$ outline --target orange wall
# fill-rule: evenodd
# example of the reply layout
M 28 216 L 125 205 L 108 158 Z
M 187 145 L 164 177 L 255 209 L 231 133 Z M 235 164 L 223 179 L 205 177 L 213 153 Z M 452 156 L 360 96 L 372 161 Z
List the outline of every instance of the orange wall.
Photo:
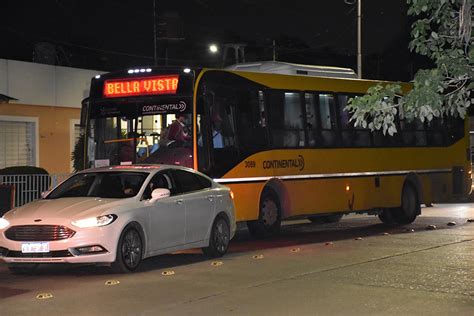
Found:
M 34 117 L 38 118 L 38 125 L 39 136 L 37 134 L 39 146 L 39 160 L 38 165 L 46 170 L 50 173 L 71 173 L 71 167 L 70 123 L 70 119 L 80 119 L 80 108 L 73 108 L 53 106 L 42 106 L 18 104 L 0 104 L 0 115 L 11 116 L 21 116 Z

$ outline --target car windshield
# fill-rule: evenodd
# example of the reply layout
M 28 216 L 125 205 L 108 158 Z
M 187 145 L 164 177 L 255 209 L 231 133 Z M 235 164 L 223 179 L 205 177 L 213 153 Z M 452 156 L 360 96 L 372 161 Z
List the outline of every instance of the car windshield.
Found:
M 137 195 L 145 180 L 148 175 L 147 173 L 127 172 L 96 172 L 94 173 L 82 173 L 74 175 L 56 188 L 48 195 L 46 199 L 55 199 L 69 197 L 90 197 L 113 198 L 119 199 L 132 197 Z

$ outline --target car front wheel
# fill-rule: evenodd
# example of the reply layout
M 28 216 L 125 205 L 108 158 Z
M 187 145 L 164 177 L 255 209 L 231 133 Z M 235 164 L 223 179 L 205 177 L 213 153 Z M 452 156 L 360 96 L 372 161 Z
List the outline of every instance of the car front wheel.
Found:
M 124 273 L 133 271 L 137 269 L 140 263 L 142 258 L 143 248 L 143 243 L 140 235 L 137 229 L 132 226 L 128 226 L 130 227 L 125 228 L 120 237 L 117 249 L 116 261 L 112 264 L 112 268 L 115 272 Z

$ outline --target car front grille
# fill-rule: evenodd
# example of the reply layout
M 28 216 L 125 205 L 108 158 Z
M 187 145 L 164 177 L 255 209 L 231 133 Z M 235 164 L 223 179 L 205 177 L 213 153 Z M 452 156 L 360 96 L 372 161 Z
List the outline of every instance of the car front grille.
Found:
M 8 229 L 5 233 L 6 238 L 15 241 L 52 241 L 65 239 L 70 238 L 76 233 L 68 227 L 57 225 L 23 225 L 21 226 L 14 226 Z

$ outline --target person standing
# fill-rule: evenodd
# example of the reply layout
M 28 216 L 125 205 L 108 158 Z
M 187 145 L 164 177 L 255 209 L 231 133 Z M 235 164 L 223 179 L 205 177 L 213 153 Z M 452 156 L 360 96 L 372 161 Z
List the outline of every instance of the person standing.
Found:
M 179 113 L 177 114 L 176 115 L 176 120 L 174 120 L 170 126 L 168 134 L 168 141 L 174 141 L 176 147 L 177 146 L 183 146 L 185 142 L 189 141 L 191 140 L 191 136 L 189 134 L 188 129 L 185 124 L 186 119 L 186 115 L 183 113 Z

